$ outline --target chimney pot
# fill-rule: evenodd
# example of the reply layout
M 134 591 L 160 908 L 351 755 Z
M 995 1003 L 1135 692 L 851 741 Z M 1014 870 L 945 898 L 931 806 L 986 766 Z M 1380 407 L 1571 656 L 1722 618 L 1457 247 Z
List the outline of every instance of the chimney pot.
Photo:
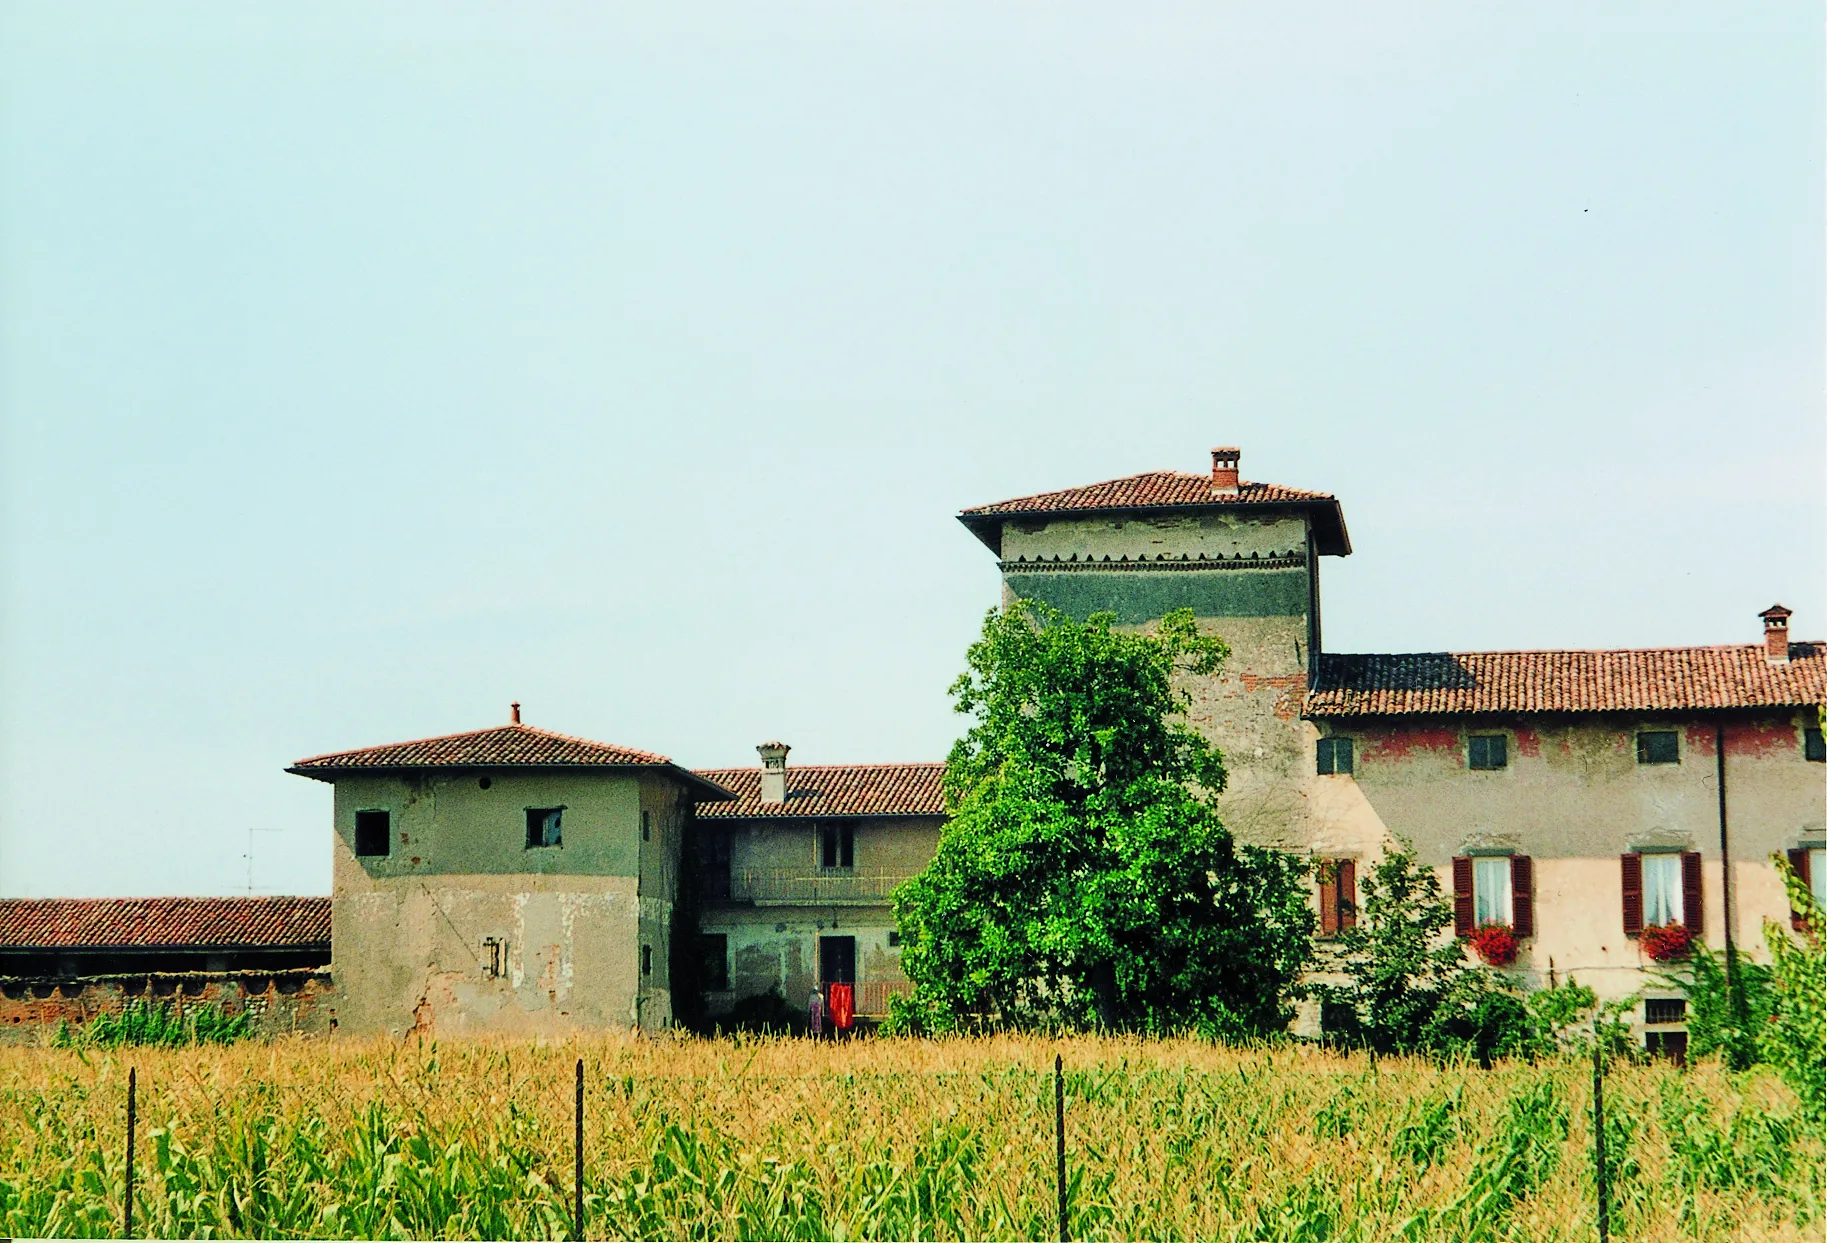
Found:
M 763 803 L 784 804 L 787 800 L 786 771 L 786 760 L 790 747 L 786 744 L 778 742 L 765 742 L 756 748 L 762 760 L 763 765 L 760 781 L 760 798 Z
M 1212 493 L 1218 496 L 1239 494 L 1239 473 L 1240 449 L 1235 447 L 1217 447 L 1212 450 Z
M 521 707 L 520 702 L 516 701 L 511 703 L 510 707 L 511 713 L 511 723 L 516 724 L 521 724 Z
M 1789 663 L 1789 638 L 1788 621 L 1793 612 L 1778 603 L 1760 614 L 1764 627 L 1765 656 L 1772 663 Z

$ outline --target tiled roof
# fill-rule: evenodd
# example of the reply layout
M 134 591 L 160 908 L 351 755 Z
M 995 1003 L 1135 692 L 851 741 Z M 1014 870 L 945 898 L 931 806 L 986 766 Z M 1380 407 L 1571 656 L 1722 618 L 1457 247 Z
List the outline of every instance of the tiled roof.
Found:
M 306 948 L 331 943 L 331 900 L 325 897 L 70 899 L 0 899 L 0 949 L 42 949 L 188 947 Z
M 361 770 L 410 770 L 415 769 L 668 767 L 697 785 L 702 779 L 676 766 L 664 755 L 560 734 L 516 722 L 482 730 L 316 756 L 298 761 L 285 771 L 319 779 Z M 700 797 L 715 798 L 727 793 L 700 789 Z
M 1265 483 L 1241 481 L 1234 495 L 1214 496 L 1211 476 L 1162 470 L 969 508 L 959 513 L 959 519 L 1000 556 L 1000 525 L 1003 518 L 1029 514 L 1117 511 L 1136 511 L 1245 506 L 1306 506 L 1314 515 L 1317 551 L 1327 555 L 1346 555 L 1351 551 L 1339 503 L 1333 495 Z
M 1804 706 L 1827 701 L 1827 643 L 1792 643 L 1789 663 L 1770 663 L 1762 645 L 1623 650 L 1346 655 L 1321 654 L 1305 706 L 1307 716 L 1330 717 L 1536 712 L 1655 711 Z
M 702 777 L 737 794 L 737 802 L 698 806 L 698 817 L 711 819 L 841 816 L 937 816 L 945 814 L 943 787 L 944 763 L 907 763 L 899 764 L 800 766 L 787 769 L 788 797 L 785 804 L 763 803 L 760 798 L 761 768 L 697 770 Z

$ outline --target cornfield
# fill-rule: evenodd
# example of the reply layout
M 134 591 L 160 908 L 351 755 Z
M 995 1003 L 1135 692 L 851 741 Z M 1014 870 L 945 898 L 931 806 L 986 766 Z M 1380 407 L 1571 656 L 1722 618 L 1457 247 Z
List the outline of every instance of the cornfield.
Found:
M 1288 1047 L 1240 1050 L 1192 1042 L 1037 1037 L 813 1043 L 790 1039 L 704 1041 L 605 1036 L 568 1042 L 282 1043 L 177 1049 L 0 1049 L 0 1235 L 113 1236 L 122 1225 L 127 1067 L 137 1069 L 136 1234 L 169 1237 L 567 1237 L 572 1225 L 573 1064 L 586 1063 L 585 1230 L 589 1238 L 983 1239 L 1056 1237 L 1053 1054 L 1064 1056 L 1070 1226 L 1073 1237 L 1274 1240 L 1585 1240 L 1596 1236 L 1589 1063 L 1573 1060 L 1480 1069 Z M 1823 1219 L 1822 1139 L 1775 1078 L 1661 1064 L 1614 1066 L 1605 1085 L 1614 1239 L 1820 1239 Z

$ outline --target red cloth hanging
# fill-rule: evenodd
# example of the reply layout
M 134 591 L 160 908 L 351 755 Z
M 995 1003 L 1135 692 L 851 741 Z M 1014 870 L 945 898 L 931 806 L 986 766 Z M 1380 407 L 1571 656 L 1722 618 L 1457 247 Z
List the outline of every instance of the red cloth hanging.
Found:
M 830 987 L 830 1011 L 834 1029 L 839 1030 L 849 1030 L 854 1024 L 854 992 L 853 985 L 846 983 L 833 983 Z

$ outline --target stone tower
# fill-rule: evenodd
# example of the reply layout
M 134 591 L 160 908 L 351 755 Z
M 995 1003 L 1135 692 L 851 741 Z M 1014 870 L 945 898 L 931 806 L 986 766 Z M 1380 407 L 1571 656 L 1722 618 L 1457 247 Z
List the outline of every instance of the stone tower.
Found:
M 1005 604 L 1019 598 L 1041 601 L 1079 619 L 1100 611 L 1112 612 L 1123 627 L 1145 629 L 1172 609 L 1191 608 L 1202 630 L 1222 637 L 1233 652 L 1221 674 L 1192 684 L 1192 722 L 1223 750 L 1232 776 L 1223 804 L 1227 823 L 1243 839 L 1290 848 L 1303 847 L 1304 789 L 1312 772 L 1313 730 L 1299 716 L 1309 671 L 1321 646 L 1319 557 L 1350 555 L 1350 544 L 1339 502 L 1331 495 L 1240 479 L 1240 449 L 1214 448 L 1210 475 L 1159 471 L 966 509 L 959 520 L 1000 558 Z

